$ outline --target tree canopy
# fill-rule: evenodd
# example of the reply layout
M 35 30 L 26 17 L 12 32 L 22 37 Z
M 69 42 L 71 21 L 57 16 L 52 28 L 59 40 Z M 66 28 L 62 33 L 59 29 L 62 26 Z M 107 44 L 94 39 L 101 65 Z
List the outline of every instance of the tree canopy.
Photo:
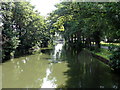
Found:
M 45 17 L 40 16 L 40 14 L 39 12 L 34 10 L 34 6 L 33 6 L 28 2 L 3 2 L 5 3 L 1 3 L 1 9 L 2 23 L 2 38 L 3 44 L 2 42 L 3 52 L 3 60 L 6 59 L 10 59 L 11 54 L 15 54 L 19 52 L 20 53 L 28 53 L 29 49 L 33 47 L 33 46 L 46 47 L 48 42 L 50 38 L 49 36 L 49 32 L 47 28 L 46 22 L 44 18 Z
M 100 41 L 105 40 L 106 37 L 108 40 L 109 41 L 114 41 L 115 39 L 118 41 L 119 41 L 120 33 L 120 28 L 118 24 L 120 23 L 120 3 L 118 2 L 109 3 L 97 2 L 96 3 L 88 2 L 89 3 L 85 2 L 81 3 L 82 2 L 63 2 L 61 3 L 56 5 L 57 8 L 59 8 L 52 13 L 51 12 L 49 19 L 51 20 L 50 22 L 52 23 L 51 27 L 51 31 L 57 30 L 54 32 L 58 32 L 62 31 L 61 33 L 67 42 L 81 42 L 87 46 L 91 46 L 91 42 L 95 42 L 96 43 L 96 47 L 100 48 Z

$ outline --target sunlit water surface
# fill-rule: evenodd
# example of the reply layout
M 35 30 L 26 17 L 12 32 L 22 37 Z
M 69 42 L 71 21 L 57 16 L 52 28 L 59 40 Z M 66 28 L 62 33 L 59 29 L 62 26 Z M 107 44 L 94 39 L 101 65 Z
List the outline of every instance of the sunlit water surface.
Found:
M 116 74 L 113 73 L 108 66 L 107 66 L 98 60 L 92 57 L 91 54 L 90 54 L 85 51 L 81 51 L 80 53 L 76 54 L 74 52 L 67 50 L 64 48 L 62 43 L 56 45 L 54 50 L 47 53 L 42 54 L 42 53 L 34 55 L 26 56 L 27 57 L 22 57 L 10 60 L 11 61 L 5 62 L 2 66 L 2 84 L 3 82 L 2 87 L 5 88 L 55 88 L 59 87 L 59 88 L 63 87 L 78 88 L 119 88 L 120 86 L 120 76 Z

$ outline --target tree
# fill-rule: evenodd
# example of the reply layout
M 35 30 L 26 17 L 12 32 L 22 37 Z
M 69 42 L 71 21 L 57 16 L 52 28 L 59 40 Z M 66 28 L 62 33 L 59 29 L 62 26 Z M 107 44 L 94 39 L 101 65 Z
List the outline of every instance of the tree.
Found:
M 1 16 L 2 14 L 3 31 L 2 29 L 3 41 L 3 45 L 2 43 L 3 49 L 3 59 L 10 59 L 11 54 L 16 54 L 14 55 L 20 54 L 24 54 L 29 53 L 29 49 L 30 49 L 35 46 L 42 47 L 47 47 L 49 39 L 50 39 L 49 30 L 47 28 L 47 24 L 44 18 L 45 17 L 40 16 L 39 12 L 35 11 L 33 6 L 28 2 L 6 2 L 1 4 L 2 9 Z
M 2 13 L 2 21 L 3 25 L 2 36 L 2 46 L 3 50 L 2 51 L 3 59 L 10 59 L 11 54 L 14 53 L 15 49 L 18 47 L 19 43 L 18 37 L 17 36 L 17 32 L 14 28 L 13 17 L 13 15 L 11 11 L 12 11 L 12 6 L 13 8 L 14 4 L 10 2 L 8 3 L 4 3 L 0 4 L 2 5 L 1 9 L 2 7 L 1 15 Z
M 64 37 L 67 43 L 68 42 L 72 43 L 75 42 L 80 43 L 82 42 L 85 46 L 86 47 L 90 47 L 92 46 L 92 42 L 96 42 L 95 43 L 97 49 L 100 48 L 100 44 L 101 40 L 104 40 L 106 36 L 113 39 L 118 39 L 119 37 L 119 24 L 118 26 L 119 20 L 119 3 L 98 3 L 94 3 L 88 2 L 90 3 L 70 2 L 63 2 L 55 6 L 58 8 L 58 9 L 54 11 L 51 15 L 53 16 L 51 17 L 55 17 L 54 19 L 54 23 L 52 24 L 52 28 L 56 28 L 59 32 L 61 26 L 64 26 L 64 31 L 61 33 Z M 114 11 L 115 13 L 115 14 L 113 13 Z M 51 23 L 53 20 L 53 19 L 50 20 L 52 20 Z M 113 30 L 114 28 L 114 32 Z M 116 6 L 118 7 L 115 7 Z M 112 24 L 113 23 L 115 24 Z

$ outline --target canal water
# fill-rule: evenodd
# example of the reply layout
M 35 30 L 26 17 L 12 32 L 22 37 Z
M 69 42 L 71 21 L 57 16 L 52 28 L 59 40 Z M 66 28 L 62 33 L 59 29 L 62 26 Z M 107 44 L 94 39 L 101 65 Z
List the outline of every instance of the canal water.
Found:
M 120 88 L 120 76 L 111 71 L 111 69 L 103 63 L 97 59 L 93 57 L 92 56 L 91 54 L 84 50 L 80 51 L 82 52 L 76 53 L 76 52 L 65 48 L 63 43 L 59 43 L 55 46 L 54 50 L 47 50 L 46 52 L 28 56 L 12 59 L 9 61 L 2 64 L 2 87 L 5 88 L 62 88 L 66 87 L 73 88 Z

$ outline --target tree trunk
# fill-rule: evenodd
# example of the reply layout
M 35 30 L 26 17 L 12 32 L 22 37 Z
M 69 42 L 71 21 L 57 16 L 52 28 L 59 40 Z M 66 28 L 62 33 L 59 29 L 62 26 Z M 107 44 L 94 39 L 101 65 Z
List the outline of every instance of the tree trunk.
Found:
M 94 31 L 94 38 L 96 45 L 97 48 L 100 48 L 100 42 L 101 40 L 100 35 L 100 31 L 96 31 L 95 33 Z

